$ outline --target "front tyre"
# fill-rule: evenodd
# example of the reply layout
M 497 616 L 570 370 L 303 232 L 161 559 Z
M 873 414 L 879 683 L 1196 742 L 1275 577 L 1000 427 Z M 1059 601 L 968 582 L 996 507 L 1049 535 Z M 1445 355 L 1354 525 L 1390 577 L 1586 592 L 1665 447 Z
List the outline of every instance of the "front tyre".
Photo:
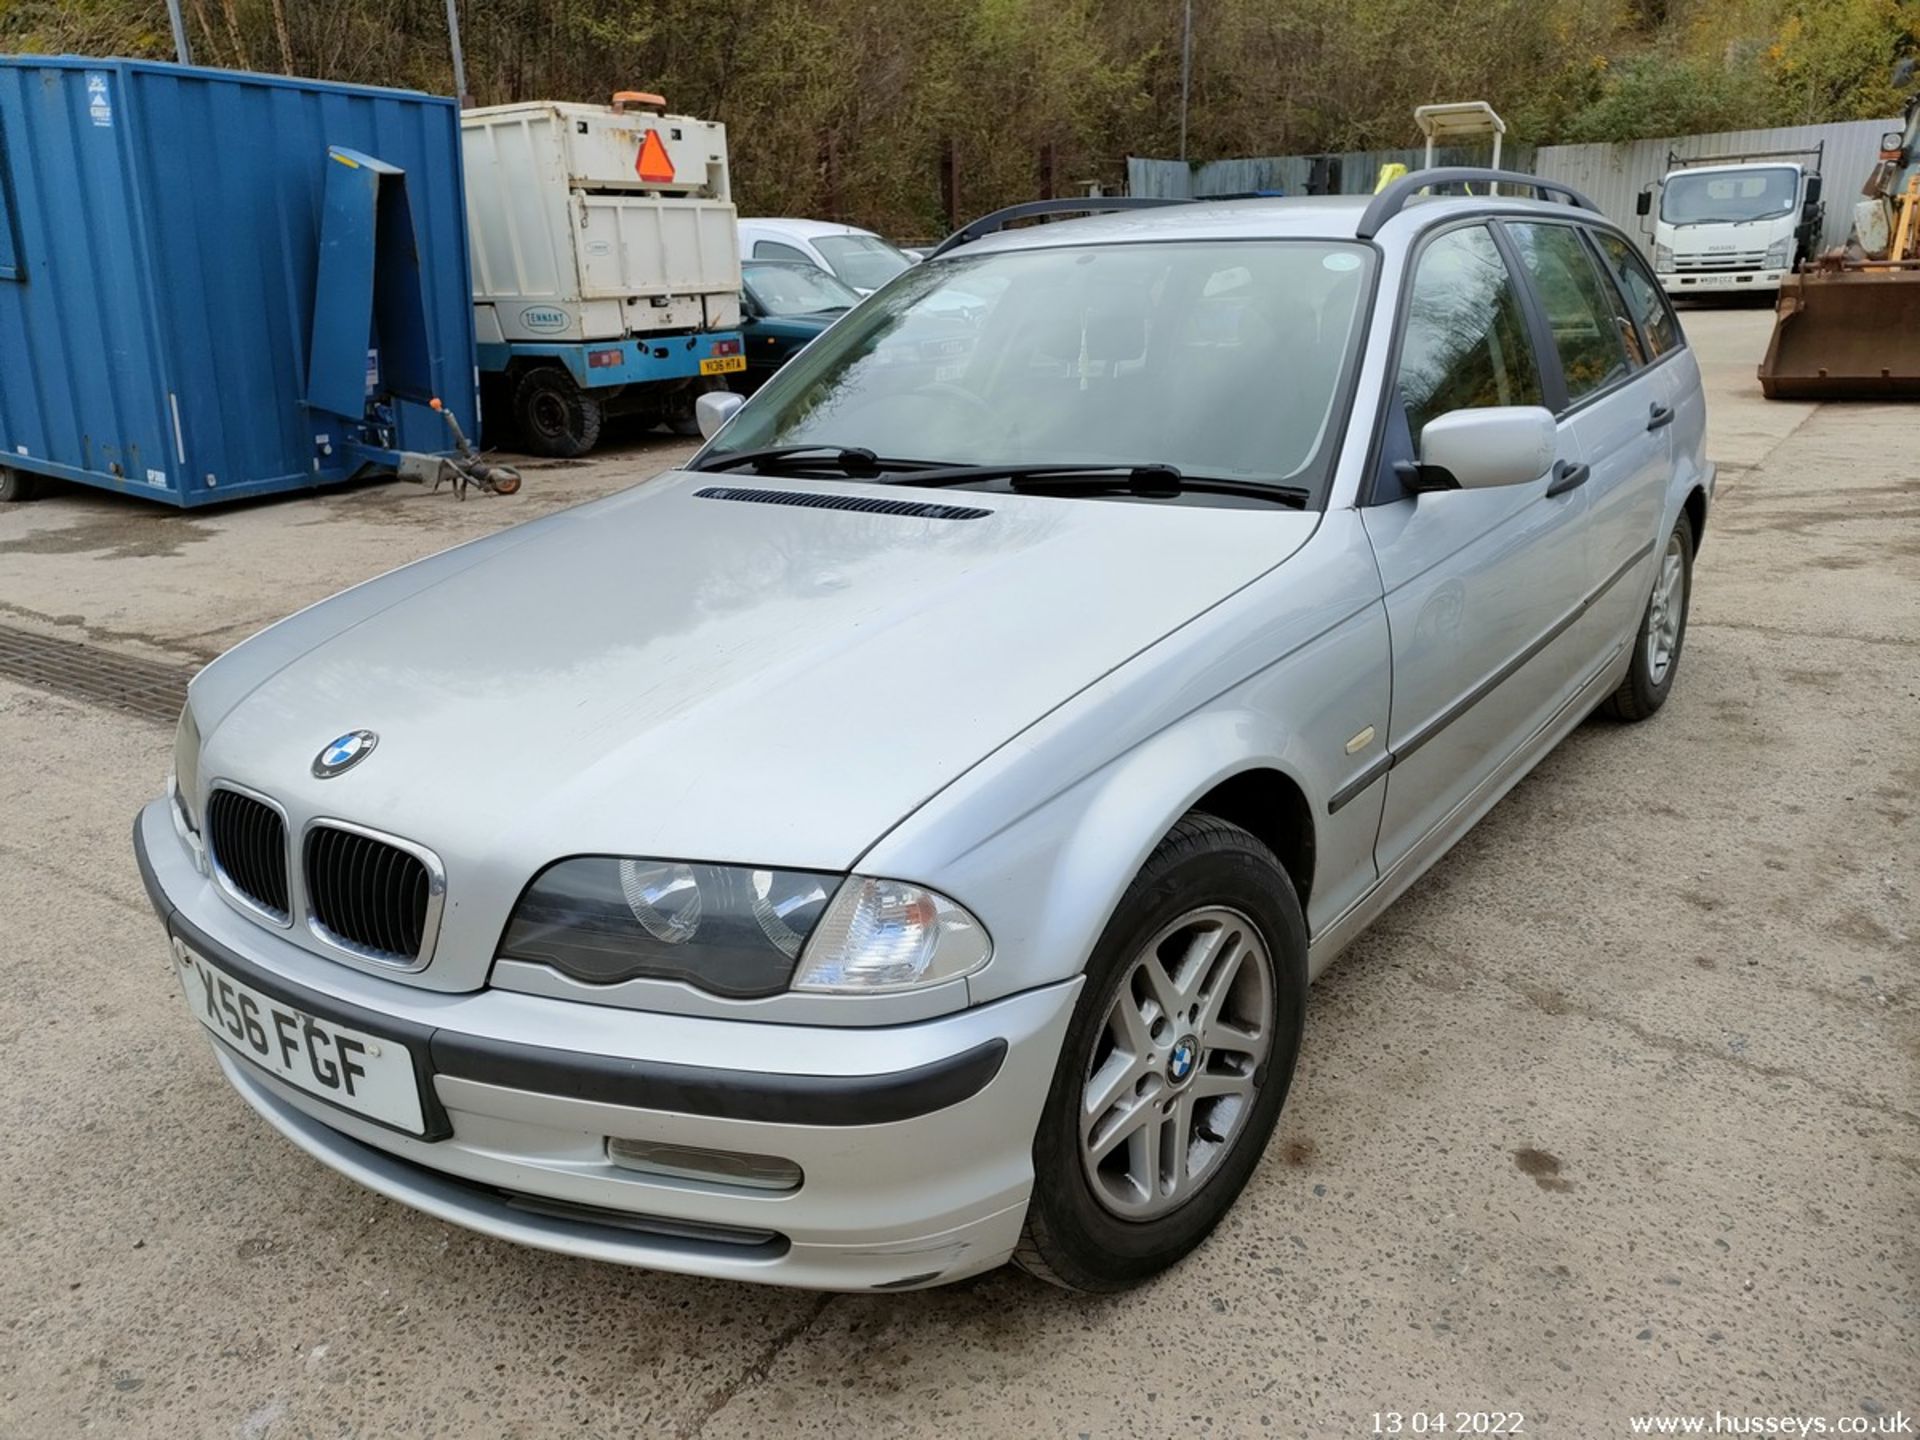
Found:
M 1649 601 L 1638 632 L 1629 669 L 1617 690 L 1602 703 L 1602 712 L 1620 721 L 1646 720 L 1664 704 L 1676 677 L 1684 640 L 1690 599 L 1694 541 L 1691 520 L 1683 510 L 1661 553 Z
M 1088 964 L 1086 985 L 1065 1039 L 1034 1144 L 1035 1183 L 1016 1263 L 1042 1280 L 1081 1291 L 1114 1291 L 1134 1286 L 1175 1264 L 1206 1238 L 1242 1191 L 1274 1128 L 1291 1081 L 1301 1036 L 1307 969 L 1307 930 L 1292 883 L 1270 850 L 1246 830 L 1197 812 L 1184 818 L 1156 849 L 1119 903 Z
M 0 466 L 0 504 L 21 503 L 36 498 L 41 492 L 40 476 L 8 467 Z

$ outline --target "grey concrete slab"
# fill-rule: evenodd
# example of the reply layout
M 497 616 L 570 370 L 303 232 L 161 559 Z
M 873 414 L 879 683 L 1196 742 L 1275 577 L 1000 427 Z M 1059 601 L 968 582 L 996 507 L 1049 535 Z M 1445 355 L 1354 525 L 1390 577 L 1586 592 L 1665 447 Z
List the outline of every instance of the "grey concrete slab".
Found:
M 1818 408 L 1811 402 L 1768 401 L 1761 393 L 1756 374 L 1772 329 L 1773 310 L 1749 305 L 1715 306 L 1698 303 L 1680 307 L 1681 324 L 1698 357 L 1711 398 L 1708 427 L 1710 454 L 1724 466 L 1744 468 L 1758 463 Z
M 399 481 L 373 481 L 184 513 L 81 487 L 63 487 L 37 502 L 0 511 L 0 621 L 95 640 L 155 658 L 210 659 L 277 618 L 388 569 L 524 521 L 626 488 L 691 455 L 698 443 L 656 433 L 575 461 L 511 460 L 523 470 L 525 486 L 511 498 L 471 492 L 466 500 Z

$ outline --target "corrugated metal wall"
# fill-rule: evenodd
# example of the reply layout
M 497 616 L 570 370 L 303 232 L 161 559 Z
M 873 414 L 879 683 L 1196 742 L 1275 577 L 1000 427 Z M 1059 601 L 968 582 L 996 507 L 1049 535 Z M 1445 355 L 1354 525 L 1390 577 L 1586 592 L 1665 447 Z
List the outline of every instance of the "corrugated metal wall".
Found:
M 1844 243 L 1851 223 L 1852 204 L 1878 154 L 1880 135 L 1903 126 L 1899 118 L 1659 138 L 1624 143 L 1534 147 L 1510 142 L 1503 150 L 1501 166 L 1567 182 L 1591 196 L 1607 215 L 1650 246 L 1634 211 L 1637 194 L 1667 173 L 1669 151 L 1687 160 L 1741 152 L 1794 150 L 1826 144 L 1820 168 L 1825 178 L 1826 224 L 1822 247 Z M 1315 160 L 1332 159 L 1340 163 L 1338 194 L 1371 193 L 1381 164 L 1396 162 L 1419 168 L 1424 151 L 1414 148 L 1346 152 L 1331 156 L 1310 155 L 1229 159 L 1190 165 L 1182 161 L 1128 157 L 1129 194 L 1181 198 L 1266 191 L 1307 194 Z M 1439 164 L 1487 164 L 1490 152 L 1484 147 L 1447 147 L 1435 155 Z
M 1330 193 L 1367 194 L 1373 191 L 1381 165 L 1395 162 L 1417 169 L 1424 161 L 1423 147 L 1336 152 L 1312 155 L 1236 158 L 1197 163 L 1134 157 L 1128 157 L 1128 194 L 1184 199 L 1266 192 L 1300 195 L 1312 192 L 1315 166 L 1329 161 L 1337 168 L 1338 184 Z M 1484 165 L 1490 162 L 1490 148 L 1482 147 L 1441 147 L 1436 153 L 1437 165 Z M 1502 168 L 1531 170 L 1532 146 L 1506 145 L 1502 153 Z
M 1825 226 L 1822 249 L 1845 242 L 1851 223 L 1853 203 L 1877 157 L 1881 134 L 1902 128 L 1901 119 L 1878 120 L 1658 138 L 1624 143 L 1541 147 L 1535 154 L 1533 172 L 1571 184 L 1591 197 L 1608 216 L 1648 246 L 1652 243 L 1635 212 L 1635 200 L 1643 188 L 1660 180 L 1667 173 L 1669 151 L 1686 160 L 1747 152 L 1795 150 L 1826 144 L 1820 167 L 1824 178 Z

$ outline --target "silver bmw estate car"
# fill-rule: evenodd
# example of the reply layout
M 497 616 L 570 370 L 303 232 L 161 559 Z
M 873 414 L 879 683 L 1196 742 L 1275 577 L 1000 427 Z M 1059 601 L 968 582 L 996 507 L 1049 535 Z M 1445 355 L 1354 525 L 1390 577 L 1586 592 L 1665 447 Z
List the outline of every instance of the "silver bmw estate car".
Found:
M 207 667 L 192 684 L 167 793 L 140 813 L 134 840 L 186 1002 L 232 1088 L 295 1146 L 366 1186 L 446 1220 L 538 1247 L 671 1271 L 840 1290 L 928 1287 L 1014 1260 L 1050 1282 L 1097 1292 L 1139 1283 L 1199 1246 L 1249 1180 L 1289 1091 L 1312 978 L 1568 732 L 1596 710 L 1629 722 L 1653 715 L 1674 686 L 1714 473 L 1703 453 L 1703 387 L 1678 321 L 1632 243 L 1578 194 L 1486 172 L 1423 171 L 1370 197 L 1132 206 L 1044 225 L 977 224 L 877 292 L 752 398 L 702 397 L 707 446 L 686 466 L 618 495 L 425 559 L 287 618 Z

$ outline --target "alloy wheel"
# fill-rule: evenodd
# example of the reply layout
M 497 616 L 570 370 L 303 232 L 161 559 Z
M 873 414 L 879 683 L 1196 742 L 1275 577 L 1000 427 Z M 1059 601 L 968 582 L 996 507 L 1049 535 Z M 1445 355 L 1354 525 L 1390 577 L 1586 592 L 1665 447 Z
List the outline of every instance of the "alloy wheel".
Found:
M 1656 687 L 1663 682 L 1672 664 L 1679 645 L 1680 630 L 1685 611 L 1685 562 L 1682 537 L 1677 532 L 1669 537 L 1648 610 L 1646 654 L 1649 678 Z
M 1220 1169 L 1253 1107 L 1272 1041 L 1273 965 L 1267 946 L 1250 918 L 1234 909 L 1210 907 L 1187 912 L 1162 930 L 1133 958 L 1109 1010 L 1089 1060 L 1079 1116 L 1081 1159 L 1093 1192 L 1104 1208 L 1125 1219 L 1154 1220 L 1188 1202 Z

